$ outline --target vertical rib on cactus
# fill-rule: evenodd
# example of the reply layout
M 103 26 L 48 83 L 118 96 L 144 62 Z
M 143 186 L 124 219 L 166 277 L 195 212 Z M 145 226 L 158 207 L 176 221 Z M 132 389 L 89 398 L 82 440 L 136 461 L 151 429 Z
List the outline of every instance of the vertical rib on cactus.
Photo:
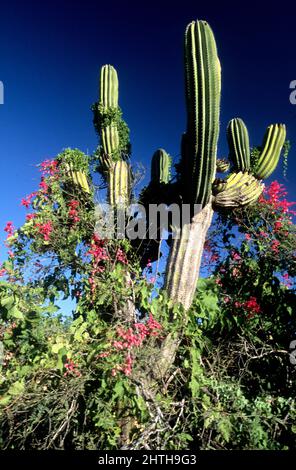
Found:
M 164 149 L 158 149 L 154 154 L 151 161 L 151 181 L 154 183 L 163 183 L 167 184 L 170 178 L 170 174 L 171 158 Z
M 102 128 L 101 133 L 101 143 L 104 150 L 105 154 L 110 156 L 111 155 L 118 149 L 119 145 L 119 138 L 118 131 L 116 125 L 111 124 L 105 128 Z
M 183 155 L 184 187 L 189 189 L 188 194 L 190 202 L 200 204 L 204 207 L 209 202 L 211 194 L 211 185 L 214 179 L 216 163 L 216 154 L 219 129 L 220 96 L 221 90 L 221 70 L 213 32 L 206 21 L 197 21 L 189 24 L 186 29 L 185 36 L 185 70 L 187 113 L 187 130 L 186 134 L 187 146 L 187 153 Z
M 131 184 L 130 168 L 126 161 L 119 161 L 114 164 L 114 168 L 110 170 L 109 175 L 109 201 L 112 206 L 127 206 L 130 200 Z
M 278 163 L 280 156 L 286 137 L 286 129 L 285 125 L 281 124 L 273 124 L 268 127 L 263 142 L 262 151 L 259 157 L 258 162 L 254 171 L 254 175 L 259 179 L 265 179 L 269 177 L 275 169 Z
M 249 138 L 248 131 L 242 119 L 238 118 L 233 118 L 229 123 L 227 129 L 227 137 L 229 148 L 229 158 L 233 164 L 234 170 L 235 172 L 244 171 L 250 171 L 250 151 Z

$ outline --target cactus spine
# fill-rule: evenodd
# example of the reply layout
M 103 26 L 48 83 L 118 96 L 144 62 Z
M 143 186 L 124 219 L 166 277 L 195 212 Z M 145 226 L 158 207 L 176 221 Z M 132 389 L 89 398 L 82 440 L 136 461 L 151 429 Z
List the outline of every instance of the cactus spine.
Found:
M 216 154 L 219 129 L 220 98 L 221 90 L 221 70 L 213 32 L 206 21 L 196 21 L 189 24 L 186 29 L 184 50 L 185 54 L 185 79 L 187 111 L 186 151 L 183 156 L 184 185 L 190 190 L 187 198 L 190 202 L 200 204 L 204 207 L 211 199 L 211 185 L 214 178 L 216 166 Z
M 259 179 L 265 179 L 269 177 L 275 169 L 278 163 L 280 156 L 286 137 L 286 129 L 285 125 L 281 124 L 273 124 L 268 127 L 263 142 L 262 151 L 259 157 L 258 162 L 254 171 L 255 176 Z
M 243 171 L 250 171 L 250 151 L 249 138 L 248 131 L 243 121 L 239 118 L 234 118 L 229 122 L 227 130 L 227 136 L 229 148 L 229 158 L 233 164 L 233 167 L 236 172 Z
M 151 183 L 163 183 L 167 184 L 169 182 L 170 176 L 171 158 L 164 149 L 158 149 L 154 154 L 151 161 Z

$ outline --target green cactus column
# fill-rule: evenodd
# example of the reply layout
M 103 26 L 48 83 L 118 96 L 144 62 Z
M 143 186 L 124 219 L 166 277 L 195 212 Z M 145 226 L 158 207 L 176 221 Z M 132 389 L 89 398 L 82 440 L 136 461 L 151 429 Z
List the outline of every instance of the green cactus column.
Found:
M 164 149 L 158 149 L 154 154 L 151 161 L 151 182 L 156 184 L 163 183 L 167 184 L 169 182 L 170 176 L 171 158 Z
M 212 184 L 215 178 L 217 142 L 219 131 L 220 98 L 221 90 L 221 70 L 213 32 L 206 21 L 197 21 L 189 24 L 186 30 L 184 50 L 185 62 L 185 86 L 187 110 L 187 130 L 182 139 L 181 182 L 184 202 L 200 205 L 200 212 L 192 218 L 191 223 L 184 226 L 177 234 L 178 238 L 174 239 L 172 245 L 166 271 L 165 288 L 172 302 L 180 302 L 186 309 L 190 308 L 195 293 L 200 267 L 205 238 L 213 216 L 212 201 Z

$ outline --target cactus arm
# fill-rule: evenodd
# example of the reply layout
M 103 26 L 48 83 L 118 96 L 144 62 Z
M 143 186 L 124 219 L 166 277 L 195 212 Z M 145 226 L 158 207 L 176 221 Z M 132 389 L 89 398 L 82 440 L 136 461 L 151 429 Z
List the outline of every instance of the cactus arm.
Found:
M 227 137 L 229 148 L 229 158 L 232 162 L 235 171 L 250 171 L 250 148 L 248 131 L 243 121 L 239 118 L 234 118 L 229 122 L 227 130 Z
M 171 158 L 164 149 L 158 149 L 154 154 L 151 161 L 151 183 L 163 183 L 167 184 L 169 182 L 170 176 Z
M 238 207 L 253 204 L 258 198 L 261 194 L 264 188 L 264 185 L 258 181 L 255 177 L 247 173 L 240 172 L 229 175 L 231 176 L 226 181 L 222 189 L 216 196 L 214 199 L 214 206 L 218 208 Z
M 259 179 L 266 179 L 272 174 L 276 167 L 278 163 L 280 156 L 286 137 L 286 129 L 285 125 L 281 124 L 273 124 L 268 127 L 264 138 L 262 151 L 259 157 L 258 162 L 254 171 L 254 175 Z
M 100 103 L 104 108 L 108 109 L 117 108 L 118 106 L 118 95 L 119 85 L 117 73 L 114 67 L 110 65 L 105 65 L 101 68 L 100 83 Z

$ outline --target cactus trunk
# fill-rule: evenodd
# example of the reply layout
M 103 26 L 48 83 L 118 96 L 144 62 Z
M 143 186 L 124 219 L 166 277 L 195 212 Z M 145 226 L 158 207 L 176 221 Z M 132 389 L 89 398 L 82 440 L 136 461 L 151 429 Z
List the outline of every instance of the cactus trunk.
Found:
M 184 225 L 183 229 L 178 232 L 176 237 L 173 241 L 167 267 L 165 283 L 165 287 L 170 299 L 175 303 L 181 303 L 186 311 L 189 309 L 193 301 L 200 269 L 202 254 L 207 232 L 211 223 L 213 215 L 211 200 L 198 214 L 193 217 L 191 223 Z

